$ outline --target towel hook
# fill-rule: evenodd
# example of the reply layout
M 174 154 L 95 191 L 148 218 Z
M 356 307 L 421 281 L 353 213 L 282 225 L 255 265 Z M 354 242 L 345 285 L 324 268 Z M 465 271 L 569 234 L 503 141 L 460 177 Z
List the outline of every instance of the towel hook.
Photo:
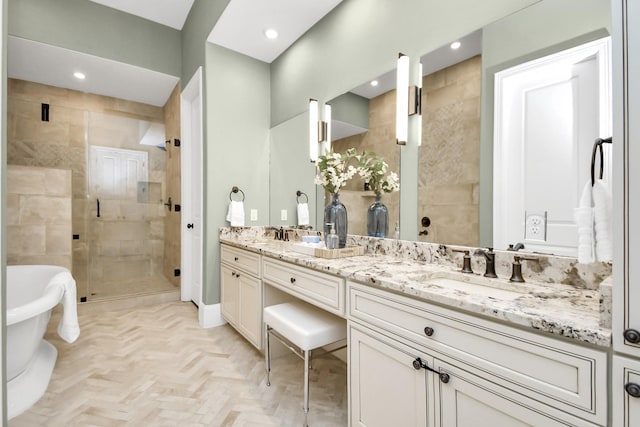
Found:
M 303 195 L 305 196 L 306 200 L 304 203 L 306 203 L 308 202 L 308 198 L 307 194 L 301 191 L 302 190 L 297 190 L 296 193 L 296 199 L 299 204 L 300 202 L 299 198 Z
M 595 183 L 595 171 L 596 155 L 599 151 L 600 162 L 599 175 L 599 179 L 602 179 L 603 175 L 604 161 L 603 149 L 602 144 L 605 143 L 612 143 L 612 136 L 604 139 L 600 138 L 596 139 L 593 146 L 591 160 L 591 181 L 592 187 Z
M 232 196 L 232 194 L 240 192 L 242 195 L 242 199 L 239 201 L 244 201 L 245 199 L 245 195 L 243 191 L 236 186 L 233 186 L 231 191 L 229 195 L 229 199 L 233 201 Z

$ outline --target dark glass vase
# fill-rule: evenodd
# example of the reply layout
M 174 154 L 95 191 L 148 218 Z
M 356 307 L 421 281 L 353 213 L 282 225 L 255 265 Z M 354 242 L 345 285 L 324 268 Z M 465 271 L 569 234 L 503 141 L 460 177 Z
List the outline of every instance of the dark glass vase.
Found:
M 375 202 L 369 207 L 367 214 L 367 231 L 369 236 L 385 238 L 388 234 L 388 209 L 383 203 L 382 205 L 380 196 L 376 196 Z
M 325 207 L 324 214 L 324 232 L 326 237 L 330 232 L 331 226 L 326 224 L 334 223 L 335 231 L 339 239 L 339 248 L 343 248 L 346 246 L 348 222 L 346 206 L 340 202 L 338 193 L 332 194 L 332 201 Z

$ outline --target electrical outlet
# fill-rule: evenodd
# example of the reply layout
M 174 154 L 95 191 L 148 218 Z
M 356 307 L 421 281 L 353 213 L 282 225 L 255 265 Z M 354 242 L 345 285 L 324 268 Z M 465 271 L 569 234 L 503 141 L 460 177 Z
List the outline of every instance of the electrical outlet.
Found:
M 529 240 L 546 241 L 547 225 L 547 211 L 539 211 L 535 212 L 533 211 L 531 212 L 525 212 L 525 239 Z
M 286 221 L 288 216 L 287 214 L 287 210 L 286 209 L 282 209 L 280 218 L 282 221 Z
M 258 217 L 258 213 L 257 209 L 251 209 L 250 212 L 250 220 L 253 221 L 257 221 Z

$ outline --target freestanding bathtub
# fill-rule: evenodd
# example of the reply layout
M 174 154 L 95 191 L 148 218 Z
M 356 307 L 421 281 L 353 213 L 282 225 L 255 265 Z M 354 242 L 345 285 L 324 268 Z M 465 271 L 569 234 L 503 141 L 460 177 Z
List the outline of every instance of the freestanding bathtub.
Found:
M 70 313 L 76 323 L 72 327 L 77 328 L 77 317 L 75 308 L 75 282 L 68 269 L 59 266 L 39 265 L 7 266 L 7 362 L 7 382 L 8 414 L 9 420 L 23 412 L 40 399 L 46 390 L 57 358 L 57 351 L 53 345 L 43 339 L 53 308 L 65 298 L 65 315 Z M 73 298 L 73 307 L 67 312 L 67 301 Z

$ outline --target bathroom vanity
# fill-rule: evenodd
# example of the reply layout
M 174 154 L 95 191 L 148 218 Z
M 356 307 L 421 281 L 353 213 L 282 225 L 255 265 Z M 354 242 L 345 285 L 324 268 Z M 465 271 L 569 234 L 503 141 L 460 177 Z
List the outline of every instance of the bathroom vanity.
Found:
M 301 299 L 348 320 L 349 409 L 351 426 L 411 425 L 477 426 L 480 419 L 485 425 L 590 426 L 607 425 L 608 356 L 611 340 L 608 284 L 602 284 L 604 291 L 556 283 L 541 283 L 529 279 L 534 273 L 525 268 L 526 283 L 512 285 L 499 267 L 499 279 L 488 279 L 479 274 L 460 274 L 459 257 L 446 247 L 426 244 L 427 253 L 411 258 L 401 252 L 416 243 L 395 241 L 400 256 L 386 255 L 369 247 L 363 256 L 335 259 L 318 258 L 293 251 L 291 243 L 245 236 L 224 228 L 222 232 L 222 312 L 224 317 L 258 349 L 262 349 L 262 307 L 275 303 L 265 289 L 276 289 L 281 296 Z M 597 276 L 603 272 L 581 272 L 583 276 Z M 373 238 L 370 243 L 393 242 Z M 501 259 L 514 256 L 505 252 Z

